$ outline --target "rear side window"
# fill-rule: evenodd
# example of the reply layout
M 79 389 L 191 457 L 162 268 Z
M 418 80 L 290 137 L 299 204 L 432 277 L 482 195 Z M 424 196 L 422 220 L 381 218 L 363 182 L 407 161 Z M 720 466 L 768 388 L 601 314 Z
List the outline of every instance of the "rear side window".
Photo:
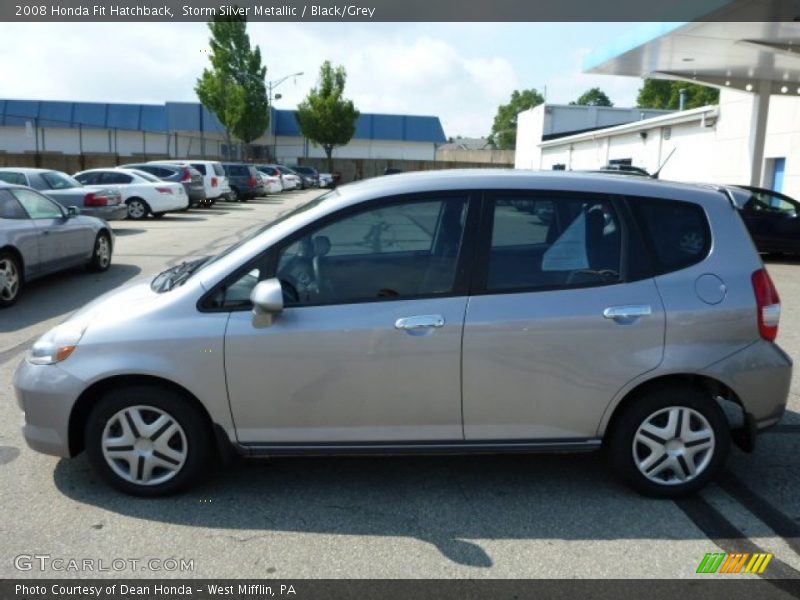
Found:
M 14 196 L 6 191 L 0 190 L 0 219 L 13 219 L 17 220 L 22 219 L 28 219 L 28 215 Z
M 212 163 L 214 174 L 218 176 L 224 176 L 225 172 L 221 164 L 219 163 Z
M 662 274 L 678 270 L 700 262 L 707 256 L 711 245 L 711 234 L 705 213 L 701 207 L 693 203 L 669 200 L 632 198 L 631 205 L 639 223 L 647 245 L 651 247 L 656 274 Z
M 203 175 L 205 176 L 207 174 L 205 165 L 200 163 L 192 163 L 191 166 L 192 167 L 198 171 Z

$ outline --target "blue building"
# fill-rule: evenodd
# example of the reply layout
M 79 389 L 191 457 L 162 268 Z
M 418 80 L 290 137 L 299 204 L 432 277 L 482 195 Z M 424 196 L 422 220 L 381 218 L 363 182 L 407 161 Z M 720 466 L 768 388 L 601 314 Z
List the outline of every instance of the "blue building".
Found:
M 214 115 L 199 103 L 181 102 L 168 102 L 162 105 L 22 100 L 0 100 L 0 150 L 11 153 L 32 152 L 58 152 L 66 154 L 108 153 L 120 156 L 151 156 L 223 158 L 236 155 L 238 147 L 228 148 L 224 129 Z M 334 150 L 334 157 L 358 159 L 434 160 L 436 145 L 446 142 L 439 117 L 363 113 L 358 119 L 355 135 L 349 144 Z M 253 142 L 251 153 L 262 158 L 274 157 L 281 161 L 324 157 L 324 151 L 302 136 L 293 111 L 272 108 L 269 128 L 265 135 Z

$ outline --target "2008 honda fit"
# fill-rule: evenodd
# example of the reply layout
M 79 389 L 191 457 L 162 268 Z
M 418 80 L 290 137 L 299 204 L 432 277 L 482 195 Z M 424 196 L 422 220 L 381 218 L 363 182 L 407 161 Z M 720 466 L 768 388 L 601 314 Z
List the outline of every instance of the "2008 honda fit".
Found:
M 734 206 L 723 190 L 616 176 L 494 171 L 448 171 L 368 180 L 329 192 L 271 223 L 215 257 L 182 264 L 96 300 L 37 341 L 14 375 L 18 401 L 25 413 L 24 434 L 31 448 L 68 457 L 84 451 L 110 484 L 130 493 L 150 496 L 171 492 L 198 478 L 215 453 L 233 449 L 240 454 L 384 452 L 588 451 L 606 446 L 613 468 L 633 487 L 646 494 L 674 497 L 698 490 L 719 472 L 733 440 L 751 449 L 757 432 L 778 422 L 785 408 L 793 363 L 775 343 L 781 304 L 775 289 Z

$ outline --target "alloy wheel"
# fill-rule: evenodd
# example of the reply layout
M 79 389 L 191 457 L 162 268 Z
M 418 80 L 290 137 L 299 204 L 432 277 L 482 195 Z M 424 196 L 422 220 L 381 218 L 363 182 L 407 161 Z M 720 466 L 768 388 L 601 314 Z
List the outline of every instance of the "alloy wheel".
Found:
M 141 219 L 145 217 L 147 213 L 147 209 L 143 202 L 136 200 L 132 200 L 128 205 L 128 216 L 132 219 L 136 220 Z
M 95 252 L 97 259 L 98 266 L 102 269 L 104 269 L 109 265 L 111 258 L 111 254 L 110 243 L 108 239 L 104 234 L 97 237 Z
M 16 264 L 11 258 L 5 257 L 0 257 L 0 298 L 6 301 L 11 301 L 16 297 L 19 291 L 19 287 L 20 279 L 18 269 Z

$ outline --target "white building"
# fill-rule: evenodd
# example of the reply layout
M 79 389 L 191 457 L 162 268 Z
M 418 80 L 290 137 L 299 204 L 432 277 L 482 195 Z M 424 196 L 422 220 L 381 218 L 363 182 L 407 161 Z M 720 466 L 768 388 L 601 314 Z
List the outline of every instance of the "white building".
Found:
M 592 73 L 678 80 L 715 86 L 721 90 L 719 105 L 699 108 L 549 140 L 520 115 L 517 147 L 524 146 L 527 160 L 518 164 L 525 168 L 596 169 L 611 162 L 628 163 L 654 172 L 674 152 L 661 173 L 663 179 L 760 185 L 800 198 L 800 51 L 800 25 L 778 0 L 730 0 L 705 22 L 647 24 L 587 57 L 585 71 Z

